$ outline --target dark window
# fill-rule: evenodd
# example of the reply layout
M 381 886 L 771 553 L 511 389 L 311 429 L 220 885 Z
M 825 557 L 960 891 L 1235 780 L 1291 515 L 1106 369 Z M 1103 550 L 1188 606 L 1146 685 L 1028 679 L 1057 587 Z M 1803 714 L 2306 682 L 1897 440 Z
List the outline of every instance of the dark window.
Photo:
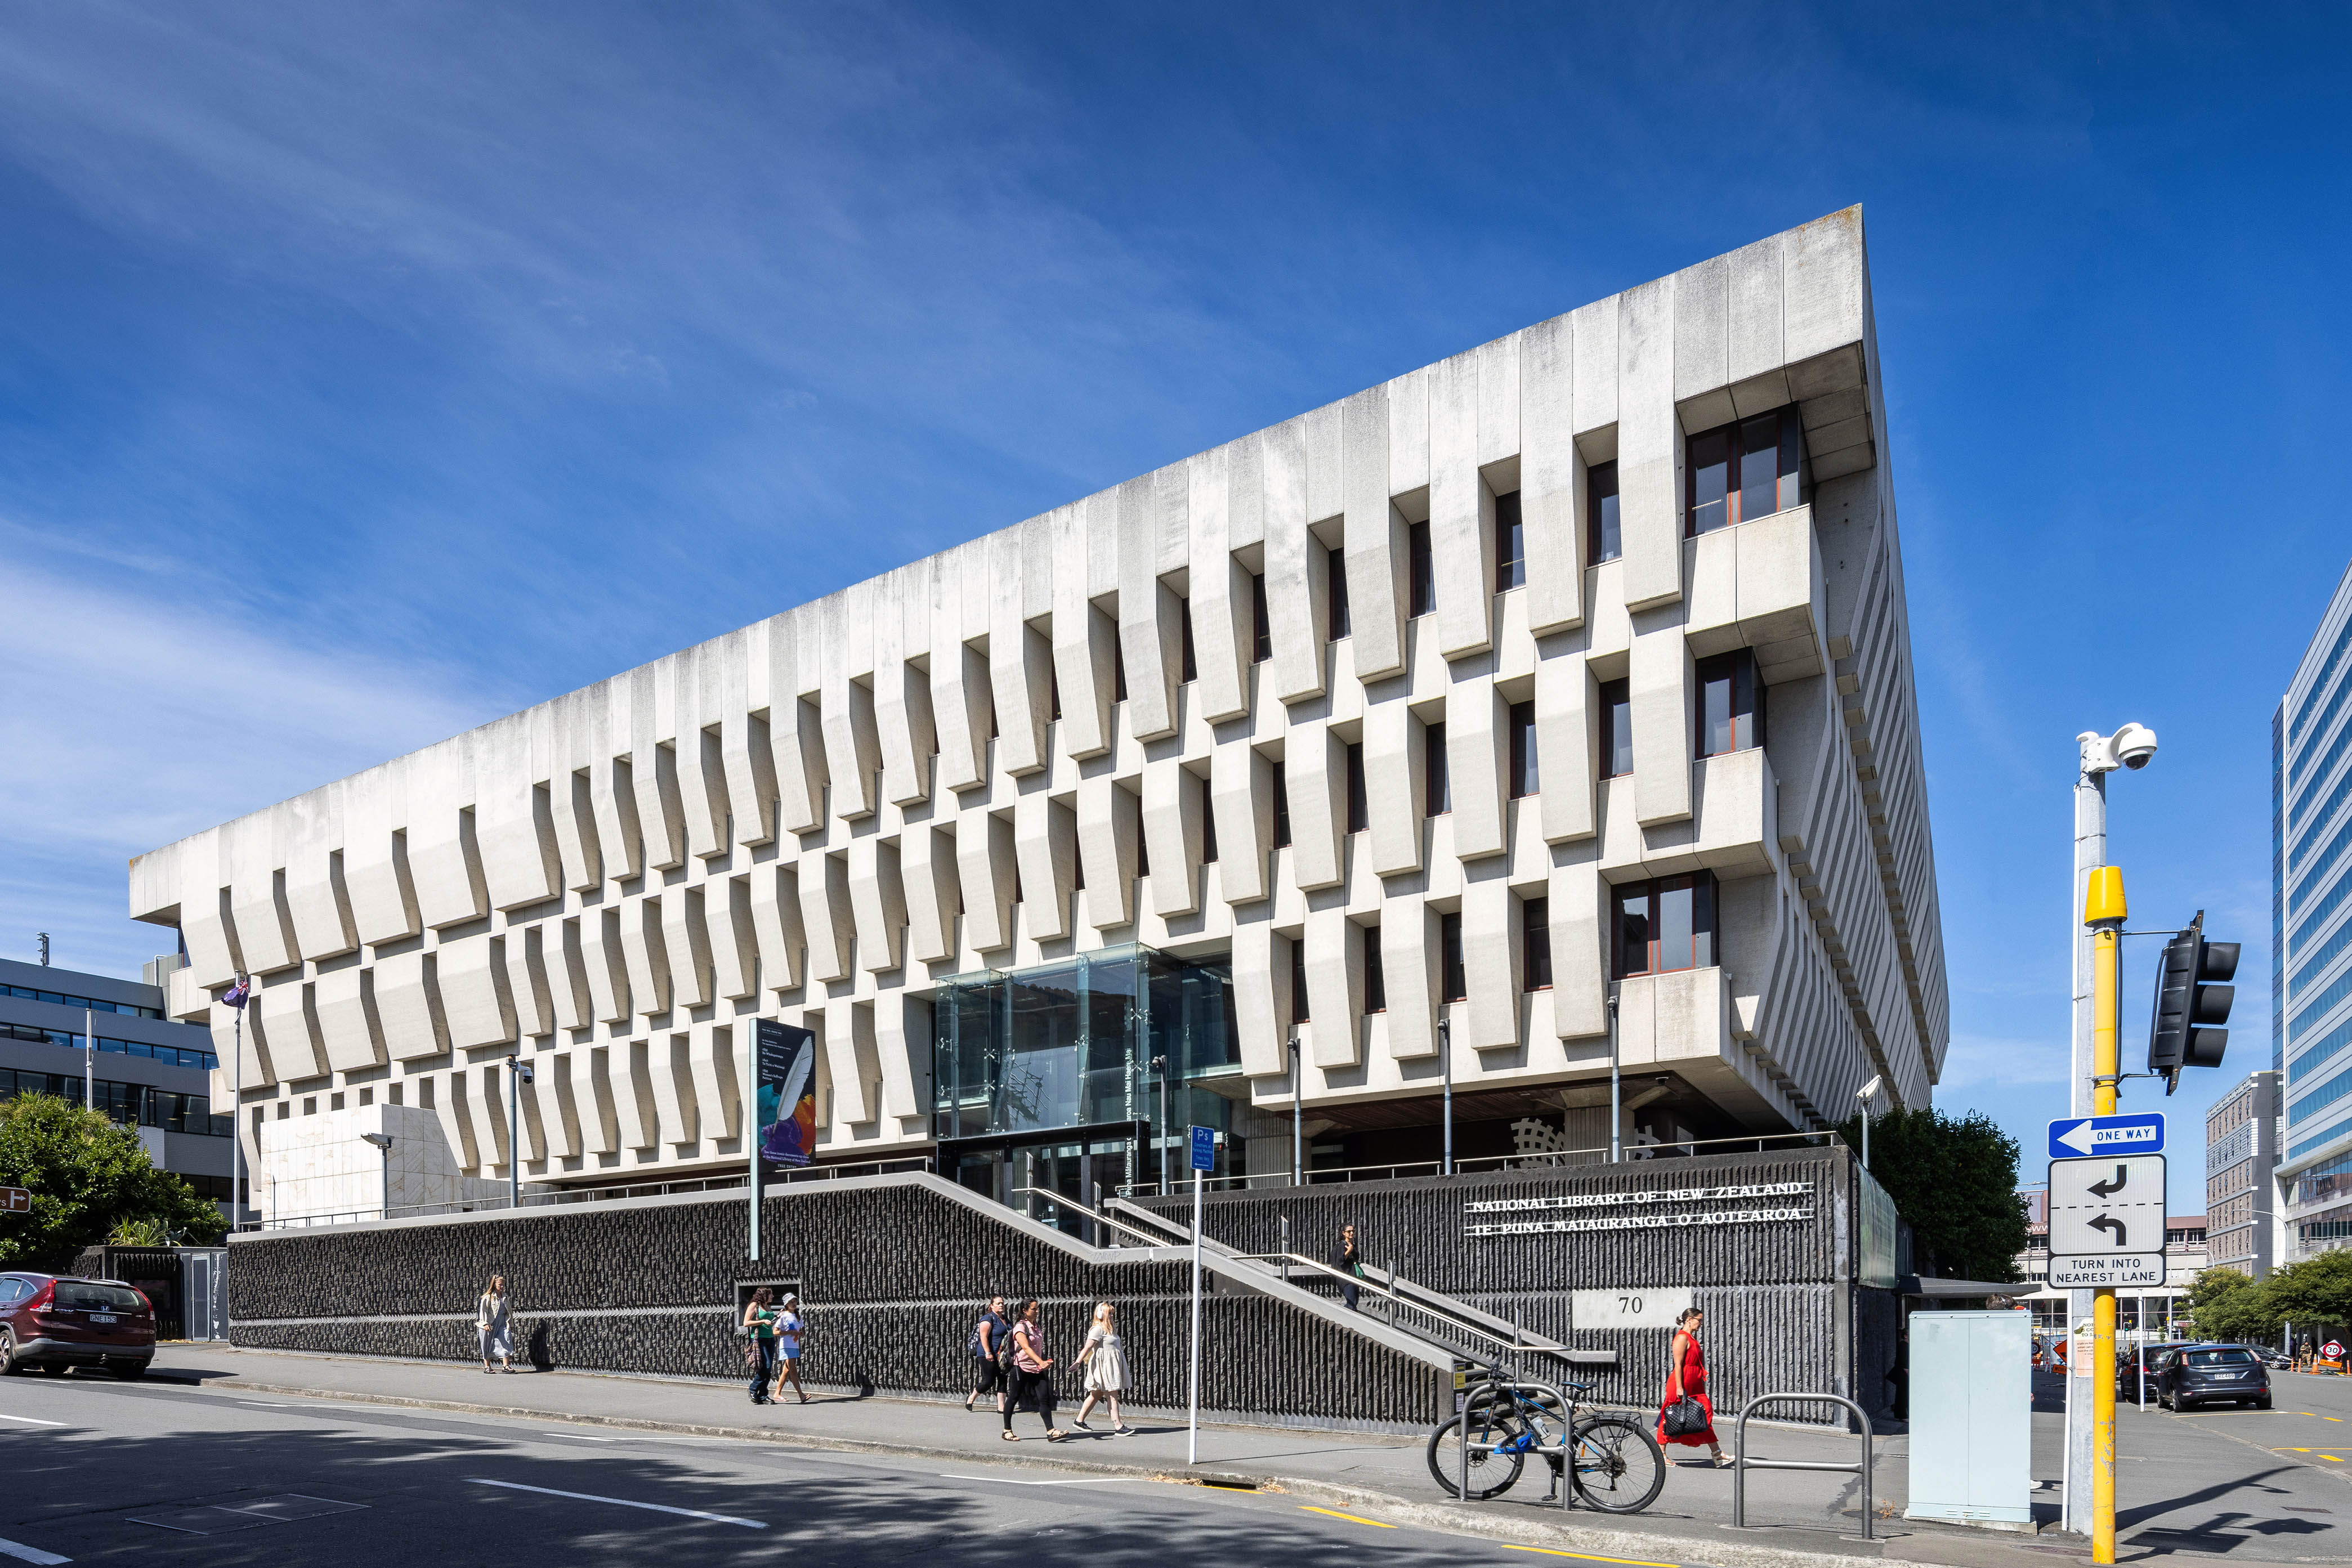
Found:
M 1351 636 L 1351 622 L 1344 549 L 1335 549 L 1327 553 L 1327 570 L 1328 589 L 1329 636 L 1333 641 Z
M 1347 808 L 1346 832 L 1352 833 L 1365 831 L 1369 828 L 1368 805 L 1361 744 L 1357 742 L 1345 747 Z
M 1385 1012 L 1386 1009 L 1384 968 L 1381 947 L 1381 933 L 1378 924 L 1361 927 L 1360 937 L 1363 946 L 1365 1010 L 1369 1013 Z
M 1273 843 L 1276 848 L 1287 847 L 1291 842 L 1291 826 L 1286 788 L 1286 766 L 1281 760 L 1271 763 L 1274 822 Z
M 1263 574 L 1252 574 L 1252 605 L 1254 638 L 1252 660 L 1253 664 L 1266 662 L 1271 658 L 1271 634 L 1265 580 Z
M 1198 779 L 1198 786 L 1202 794 L 1202 864 L 1213 863 L 1219 859 L 1213 797 L 1208 779 Z
M 1552 984 L 1551 953 L 1549 935 L 1548 897 L 1525 898 L 1521 904 L 1524 988 L 1530 991 L 1551 988 Z
M 1540 787 L 1536 730 L 1535 706 L 1531 700 L 1511 704 L 1508 712 L 1510 740 L 1509 772 L 1509 795 L 1513 800 L 1537 795 Z
M 1433 575 L 1433 559 L 1430 524 L 1425 521 L 1408 524 L 1409 591 L 1409 618 L 1433 613 L 1436 608 Z
M 1137 836 L 1137 855 L 1138 859 L 1136 875 L 1139 877 L 1149 877 L 1150 873 L 1150 865 L 1148 833 L 1139 832 Z
M 1291 1020 L 1294 1024 L 1308 1021 L 1311 1016 L 1308 997 L 1303 935 L 1289 940 L 1291 989 L 1292 993 Z
M 1055 669 L 1049 672 L 1050 720 L 1058 722 L 1062 717 L 1062 707 L 1058 682 L 1058 673 Z
M 1192 621 L 1188 600 L 1180 601 L 1181 654 L 1181 682 L 1191 683 L 1197 679 L 1197 670 Z
M 1716 883 L 1711 873 L 1703 873 L 1619 886 L 1612 890 L 1612 976 L 1618 978 L 1714 966 L 1715 904 Z
M 1696 743 L 1698 755 L 1707 757 L 1752 748 L 1761 744 L 1762 696 L 1751 652 L 1744 649 L 1698 661 L 1696 671 L 1699 688 Z
M 1466 986 L 1462 946 L 1461 916 L 1457 912 L 1441 915 L 1441 1002 L 1451 1002 L 1466 999 Z
M 1588 562 L 1594 565 L 1622 558 L 1622 547 L 1619 506 L 1618 465 L 1612 461 L 1591 465 L 1588 470 Z
M 1526 580 L 1526 542 L 1519 492 L 1514 491 L 1496 497 L 1496 571 L 1495 587 L 1497 593 L 1524 586 Z
M 1633 768 L 1630 729 L 1630 682 L 1623 679 L 1601 683 L 1598 690 L 1599 710 L 1599 745 L 1601 778 L 1629 775 Z
M 1799 505 L 1802 430 L 1793 407 L 1727 424 L 1690 438 L 1686 450 L 1686 535 L 1693 536 L 1765 516 Z
M 1450 786 L 1444 723 L 1425 724 L 1423 730 L 1425 815 L 1435 816 L 1450 813 Z
M 1114 639 L 1114 703 L 1123 702 L 1129 698 L 1123 653 L 1123 640 Z

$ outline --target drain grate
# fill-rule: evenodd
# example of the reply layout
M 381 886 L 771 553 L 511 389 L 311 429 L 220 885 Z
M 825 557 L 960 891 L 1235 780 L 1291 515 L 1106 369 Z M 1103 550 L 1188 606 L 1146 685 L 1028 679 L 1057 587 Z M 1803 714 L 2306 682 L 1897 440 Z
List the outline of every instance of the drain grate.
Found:
M 1214 1489 L 1244 1491 L 1255 1491 L 1259 1490 L 1259 1483 L 1248 1480 L 1203 1478 L 1200 1482 L 1202 1486 Z

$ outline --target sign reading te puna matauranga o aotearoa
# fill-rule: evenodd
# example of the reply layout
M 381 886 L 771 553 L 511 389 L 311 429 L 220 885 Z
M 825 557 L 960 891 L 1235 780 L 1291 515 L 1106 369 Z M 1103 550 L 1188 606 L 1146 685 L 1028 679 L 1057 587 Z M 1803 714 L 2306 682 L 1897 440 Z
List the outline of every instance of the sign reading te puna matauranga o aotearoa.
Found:
M 1474 1218 L 1464 1228 L 1470 1238 L 1797 1221 L 1812 1218 L 1812 1182 L 1776 1183 L 1499 1199 L 1467 1203 L 1464 1212 Z M 1579 1217 L 1538 1218 L 1548 1212 L 1585 1209 L 1625 1211 Z M 1803 1207 L 1769 1204 L 1769 1199 L 1807 1198 Z M 1762 1205 L 1752 1207 L 1706 1207 L 1702 1205 Z

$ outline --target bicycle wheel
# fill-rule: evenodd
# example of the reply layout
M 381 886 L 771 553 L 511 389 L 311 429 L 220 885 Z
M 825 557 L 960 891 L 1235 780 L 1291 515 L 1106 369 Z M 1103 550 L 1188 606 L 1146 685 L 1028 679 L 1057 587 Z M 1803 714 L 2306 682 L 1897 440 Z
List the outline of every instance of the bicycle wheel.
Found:
M 1571 1448 L 1573 1461 L 1570 1469 L 1577 1494 L 1588 1507 L 1612 1513 L 1634 1513 L 1646 1508 L 1658 1497 L 1665 1480 L 1665 1462 L 1655 1438 L 1635 1420 L 1621 1416 L 1599 1416 L 1578 1425 Z
M 1475 1501 L 1491 1498 L 1509 1489 L 1520 1476 L 1525 1456 L 1517 1452 L 1484 1451 L 1489 1446 L 1503 1446 L 1520 1434 L 1521 1428 L 1516 1417 L 1480 1406 L 1471 1411 L 1470 1442 L 1474 1445 L 1467 1457 L 1468 1497 Z M 1433 1478 L 1448 1496 L 1460 1495 L 1458 1481 L 1463 1473 L 1463 1416 L 1453 1416 L 1433 1429 L 1427 1449 L 1428 1465 Z

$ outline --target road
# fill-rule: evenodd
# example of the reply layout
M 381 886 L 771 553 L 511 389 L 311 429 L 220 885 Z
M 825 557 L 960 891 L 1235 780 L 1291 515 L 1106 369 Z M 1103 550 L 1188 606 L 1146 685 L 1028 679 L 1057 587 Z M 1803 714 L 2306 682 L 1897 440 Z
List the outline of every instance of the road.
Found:
M 2126 1474 L 2119 1478 L 2118 1536 L 2127 1543 L 2148 1549 L 2298 1561 L 2352 1559 L 2352 1379 L 2273 1372 L 2273 1408 L 2267 1412 L 2229 1406 L 2178 1414 L 2119 1404 L 2119 1458 Z

